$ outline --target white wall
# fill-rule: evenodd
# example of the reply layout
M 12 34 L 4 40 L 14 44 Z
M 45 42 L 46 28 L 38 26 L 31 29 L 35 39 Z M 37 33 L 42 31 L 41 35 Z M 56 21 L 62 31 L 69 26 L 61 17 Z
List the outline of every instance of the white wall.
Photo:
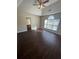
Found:
M 19 8 L 17 10 L 17 32 L 19 33 L 20 32 L 27 31 L 27 27 L 26 26 L 27 22 L 26 21 L 26 17 L 31 17 L 31 22 L 32 28 L 34 31 L 35 27 L 39 27 L 40 21 L 40 17 L 35 15 L 33 15 L 23 11 Z
M 17 7 L 21 4 L 23 0 L 17 0 Z

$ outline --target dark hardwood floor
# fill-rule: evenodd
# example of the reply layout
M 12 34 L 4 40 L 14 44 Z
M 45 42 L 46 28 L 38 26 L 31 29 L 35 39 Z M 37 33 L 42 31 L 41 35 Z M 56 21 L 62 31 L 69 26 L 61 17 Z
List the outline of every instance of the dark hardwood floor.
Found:
M 61 59 L 61 36 L 56 34 L 50 33 L 45 31 L 41 32 L 33 31 L 28 31 L 26 32 L 18 33 L 17 36 L 17 59 Z

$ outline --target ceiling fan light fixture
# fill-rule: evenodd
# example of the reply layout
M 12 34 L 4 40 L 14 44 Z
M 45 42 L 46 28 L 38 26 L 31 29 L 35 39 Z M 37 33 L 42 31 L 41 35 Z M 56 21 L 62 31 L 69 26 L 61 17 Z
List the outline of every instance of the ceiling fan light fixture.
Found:
M 45 5 L 44 4 L 50 1 L 48 0 L 35 0 L 35 4 L 32 5 L 39 7 L 37 8 L 40 9 L 41 9 L 45 7 Z

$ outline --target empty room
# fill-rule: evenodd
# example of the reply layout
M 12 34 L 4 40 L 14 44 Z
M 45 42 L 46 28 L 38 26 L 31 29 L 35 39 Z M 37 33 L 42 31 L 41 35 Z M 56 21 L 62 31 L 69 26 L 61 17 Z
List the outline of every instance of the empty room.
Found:
M 79 0 L 47 0 L 4 0 L 6 1 L 2 0 L 0 2 L 0 20 L 1 20 L 0 23 L 0 59 L 79 59 L 79 7 Z
M 61 0 L 17 0 L 17 59 L 61 59 Z

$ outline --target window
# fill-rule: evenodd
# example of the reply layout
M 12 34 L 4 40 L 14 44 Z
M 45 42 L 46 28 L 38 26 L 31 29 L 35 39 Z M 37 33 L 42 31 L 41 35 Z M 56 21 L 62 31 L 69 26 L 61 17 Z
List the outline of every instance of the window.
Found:
M 59 19 L 55 19 L 54 16 L 49 16 L 48 19 L 47 18 L 44 22 L 44 28 L 52 30 L 55 30 L 56 31 L 58 27 L 59 23 Z

